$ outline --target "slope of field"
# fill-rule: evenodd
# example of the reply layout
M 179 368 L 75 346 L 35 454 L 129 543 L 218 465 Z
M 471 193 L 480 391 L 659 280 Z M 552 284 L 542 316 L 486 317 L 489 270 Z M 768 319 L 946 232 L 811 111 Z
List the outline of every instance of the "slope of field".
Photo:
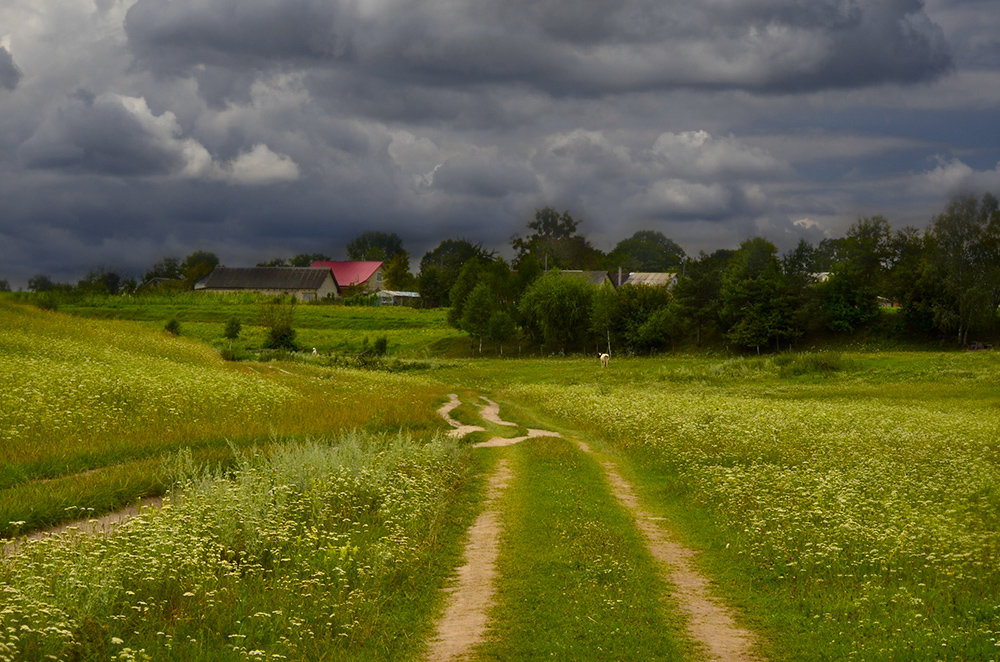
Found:
M 230 446 L 263 443 L 282 437 L 363 427 L 374 430 L 430 426 L 436 390 L 420 377 L 322 368 L 303 362 L 284 365 L 226 363 L 207 345 L 134 322 L 89 320 L 0 300 L 0 492 L 0 535 L 9 535 L 116 507 L 137 498 L 164 491 L 167 479 L 161 472 L 162 459 L 183 447 L 193 448 L 201 461 L 220 461 L 232 456 Z
M 467 351 L 469 344 L 458 331 L 448 326 L 444 309 L 421 310 L 403 307 L 352 307 L 322 303 L 297 303 L 290 306 L 297 343 L 306 350 L 316 347 L 319 352 L 355 353 L 360 350 L 365 339 L 372 341 L 378 336 L 386 337 L 393 356 L 422 357 Z M 223 295 L 199 292 L 172 295 L 118 296 L 95 296 L 70 299 L 59 304 L 59 311 L 90 318 L 134 320 L 152 328 L 161 328 L 173 318 L 181 324 L 182 335 L 193 337 L 216 347 L 260 348 L 265 335 L 262 319 L 274 302 L 274 298 L 254 295 Z M 239 320 L 244 328 L 236 342 L 223 338 L 225 325 L 231 319 Z

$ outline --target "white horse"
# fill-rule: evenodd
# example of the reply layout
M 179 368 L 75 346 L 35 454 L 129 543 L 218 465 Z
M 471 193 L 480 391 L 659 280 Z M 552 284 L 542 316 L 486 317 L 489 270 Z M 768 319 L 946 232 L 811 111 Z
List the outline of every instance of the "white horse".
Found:
M 608 366 L 610 358 L 609 354 L 605 353 L 599 354 L 599 356 L 602 367 L 606 368 Z

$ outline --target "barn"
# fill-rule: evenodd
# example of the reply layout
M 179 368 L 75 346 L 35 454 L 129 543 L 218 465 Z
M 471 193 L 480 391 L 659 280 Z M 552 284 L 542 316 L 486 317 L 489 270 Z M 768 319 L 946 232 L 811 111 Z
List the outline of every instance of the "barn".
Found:
M 217 267 L 194 286 L 196 290 L 223 293 L 239 293 L 254 292 L 267 295 L 291 295 L 303 301 L 316 301 L 329 297 L 336 297 L 340 294 L 338 284 L 331 270 L 317 268 L 271 267 L 235 268 Z

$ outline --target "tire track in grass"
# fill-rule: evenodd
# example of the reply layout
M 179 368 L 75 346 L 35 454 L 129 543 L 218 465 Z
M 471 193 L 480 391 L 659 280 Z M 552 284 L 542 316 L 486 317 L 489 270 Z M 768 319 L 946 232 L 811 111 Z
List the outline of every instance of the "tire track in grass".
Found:
M 429 662 L 440 662 L 465 659 L 471 650 L 482 641 L 487 630 L 489 611 L 493 604 L 495 591 L 496 563 L 499 553 L 500 517 L 498 501 L 514 475 L 506 459 L 501 459 L 489 480 L 485 508 L 470 528 L 464 556 L 464 565 L 459 568 L 455 585 L 449 589 L 444 613 L 438 622 L 436 632 L 430 643 L 428 653 L 425 659 Z
M 608 460 L 599 460 L 616 500 L 632 513 L 651 553 L 663 566 L 666 578 L 676 589 L 675 597 L 687 617 L 688 630 L 693 639 L 705 647 L 709 659 L 723 662 L 752 661 L 761 659 L 754 653 L 755 637 L 750 631 L 737 625 L 732 610 L 711 592 L 709 579 L 694 568 L 695 551 L 680 544 L 661 523 L 663 518 L 656 517 L 642 506 L 632 486 L 621 474 L 616 464 Z M 586 443 L 577 440 L 578 447 L 589 455 L 594 453 Z

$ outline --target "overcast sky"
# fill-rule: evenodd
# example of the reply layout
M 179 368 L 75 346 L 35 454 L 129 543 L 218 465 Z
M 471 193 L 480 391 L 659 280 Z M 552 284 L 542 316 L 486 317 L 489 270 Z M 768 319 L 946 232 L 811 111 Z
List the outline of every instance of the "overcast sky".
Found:
M 799 240 L 842 235 L 859 216 L 885 215 L 895 227 L 924 227 L 955 192 L 1000 193 L 1000 14 L 995 0 L 4 0 L 0 7 L 0 273 L 16 289 L 38 272 L 73 283 L 95 266 L 138 276 L 163 257 L 210 249 L 228 266 L 243 266 L 274 257 L 319 252 L 343 259 L 345 242 L 366 229 L 399 233 L 414 261 L 444 238 L 468 238 L 509 256 L 509 242 L 543 205 L 571 211 L 594 246 L 606 251 L 639 229 L 659 230 L 694 255 L 760 235 L 787 249 Z

